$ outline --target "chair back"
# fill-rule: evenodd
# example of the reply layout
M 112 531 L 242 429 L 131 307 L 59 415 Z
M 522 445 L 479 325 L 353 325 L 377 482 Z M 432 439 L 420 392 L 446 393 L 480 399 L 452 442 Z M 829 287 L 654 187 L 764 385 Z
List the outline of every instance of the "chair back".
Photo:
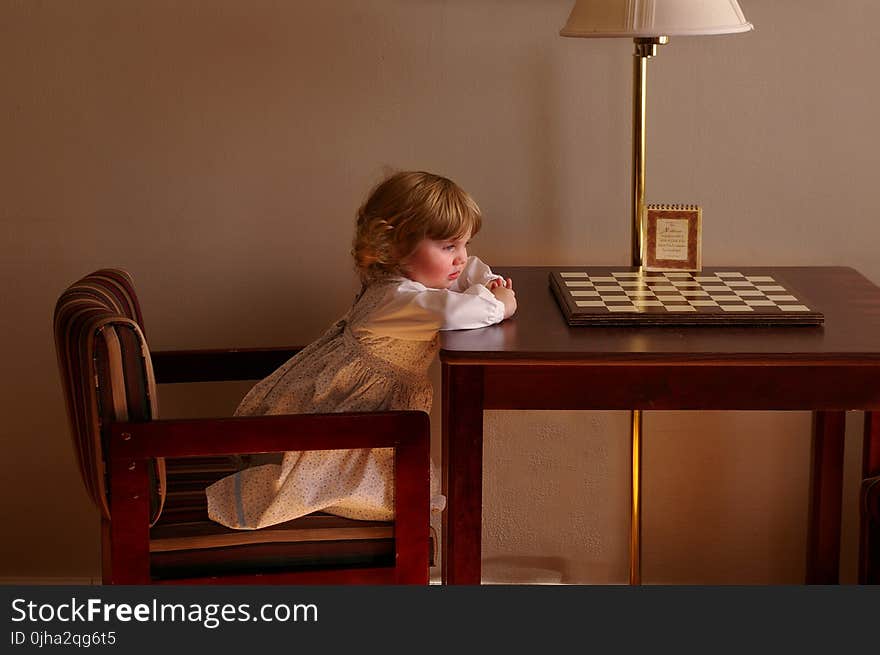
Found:
M 108 492 L 107 448 L 109 436 L 102 427 L 114 422 L 144 422 L 158 417 L 156 387 L 151 359 L 144 335 L 142 316 L 130 273 L 117 269 L 102 269 L 88 275 L 71 285 L 62 293 L 55 307 L 54 326 L 56 349 L 70 426 L 82 478 L 88 493 L 106 520 L 110 519 Z M 165 482 L 165 463 L 158 458 L 151 464 L 151 524 L 156 522 L 164 504 Z

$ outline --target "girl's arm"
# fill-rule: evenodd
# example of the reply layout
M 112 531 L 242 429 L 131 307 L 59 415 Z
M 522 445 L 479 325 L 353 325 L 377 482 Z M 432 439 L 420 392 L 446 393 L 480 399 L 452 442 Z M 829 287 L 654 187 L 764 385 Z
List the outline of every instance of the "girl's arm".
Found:
M 476 283 L 461 293 L 450 290 L 441 290 L 427 289 L 432 294 L 418 299 L 427 305 L 432 304 L 440 305 L 443 313 L 443 320 L 440 330 L 469 329 L 483 327 L 501 322 L 506 317 L 506 304 L 481 283 Z
M 501 322 L 505 316 L 505 303 L 481 284 L 475 284 L 463 292 L 441 289 L 432 289 L 411 280 L 403 280 L 396 288 L 392 289 L 367 319 L 358 327 L 378 335 L 404 339 L 431 340 L 439 330 L 473 329 Z

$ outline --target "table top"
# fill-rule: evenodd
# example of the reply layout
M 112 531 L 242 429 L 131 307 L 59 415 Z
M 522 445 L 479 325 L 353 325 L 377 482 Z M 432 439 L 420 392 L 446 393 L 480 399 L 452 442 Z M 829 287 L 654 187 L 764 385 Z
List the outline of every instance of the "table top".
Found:
M 813 307 L 825 315 L 825 325 L 781 327 L 685 326 L 624 327 L 568 326 L 550 288 L 549 272 L 568 270 L 572 267 L 498 267 L 494 272 L 512 278 L 518 305 L 517 314 L 500 324 L 480 329 L 441 332 L 440 360 L 451 364 L 539 362 L 638 362 L 642 363 L 689 360 L 710 362 L 837 361 L 852 363 L 880 364 L 880 288 L 852 268 L 824 266 L 808 267 L 735 267 L 730 268 L 748 275 L 774 275 L 795 287 Z M 619 267 L 605 267 L 608 271 L 637 270 Z

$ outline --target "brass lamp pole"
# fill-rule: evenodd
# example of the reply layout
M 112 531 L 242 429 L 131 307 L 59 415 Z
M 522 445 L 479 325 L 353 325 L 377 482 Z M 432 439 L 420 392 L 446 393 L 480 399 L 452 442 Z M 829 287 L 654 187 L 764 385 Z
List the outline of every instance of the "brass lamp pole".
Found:
M 642 217 L 645 204 L 646 115 L 647 67 L 648 59 L 656 55 L 657 46 L 668 42 L 668 36 L 634 38 L 633 80 L 632 141 L 632 183 L 631 266 L 642 267 L 644 236 Z M 641 410 L 631 410 L 631 516 L 630 539 L 630 569 L 629 582 L 633 585 L 641 584 L 641 468 L 643 416 Z
M 657 46 L 667 43 L 669 36 L 691 36 L 741 33 L 754 29 L 743 14 L 737 0 L 576 0 L 566 23 L 560 31 L 560 36 L 584 38 L 633 38 L 635 46 L 633 76 L 633 101 L 631 265 L 641 268 L 644 249 L 644 231 L 642 216 L 645 205 L 645 163 L 646 141 L 645 136 L 647 60 L 656 55 Z M 632 410 L 631 418 L 632 460 L 632 502 L 630 554 L 630 584 L 641 584 L 641 462 L 643 417 L 641 410 Z
M 633 99 L 632 122 L 633 131 L 632 144 L 632 188 L 631 265 L 639 268 L 642 264 L 642 247 L 644 236 L 643 232 L 642 217 L 645 201 L 646 120 L 647 63 L 649 58 L 656 56 L 657 46 L 668 43 L 668 36 L 634 38 L 635 49 L 633 63 Z

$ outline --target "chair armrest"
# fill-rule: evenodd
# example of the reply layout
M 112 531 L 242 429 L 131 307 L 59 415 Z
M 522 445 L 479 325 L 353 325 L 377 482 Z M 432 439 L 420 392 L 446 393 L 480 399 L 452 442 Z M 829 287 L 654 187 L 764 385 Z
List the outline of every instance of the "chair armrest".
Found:
M 246 380 L 257 380 L 267 376 L 303 348 L 296 346 L 283 347 L 232 349 L 157 351 L 150 352 L 157 384 L 174 383 Z
M 203 419 L 159 420 L 140 423 L 115 423 L 109 426 L 111 434 L 109 452 L 111 460 L 133 460 L 157 457 L 179 457 L 312 450 L 394 447 L 430 440 L 429 415 L 420 411 L 380 412 L 279 415 Z

